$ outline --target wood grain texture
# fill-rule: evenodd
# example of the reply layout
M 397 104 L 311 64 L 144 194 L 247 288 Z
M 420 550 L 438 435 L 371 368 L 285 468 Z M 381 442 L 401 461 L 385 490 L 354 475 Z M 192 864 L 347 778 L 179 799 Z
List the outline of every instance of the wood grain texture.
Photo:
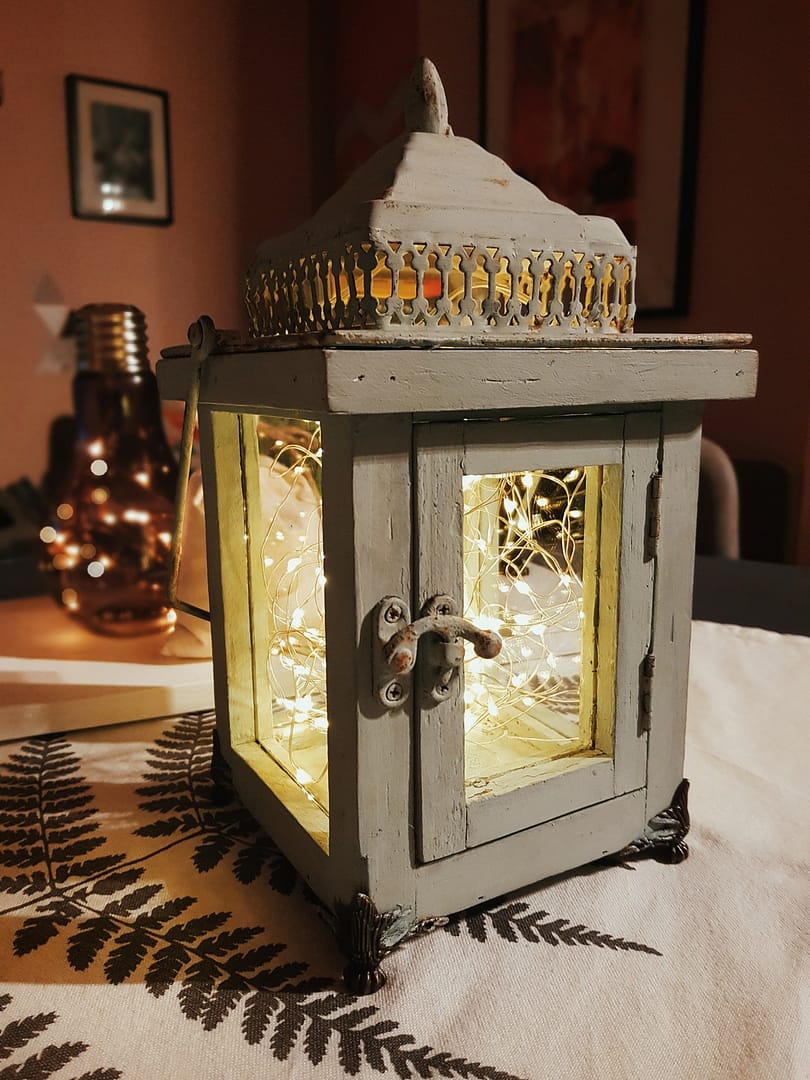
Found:
M 247 411 L 259 402 L 272 402 L 273 408 L 300 410 L 308 414 L 337 413 L 361 414 L 547 408 L 739 398 L 752 397 L 756 389 L 757 353 L 746 348 L 704 350 L 672 347 L 644 350 L 622 346 L 590 347 L 584 341 L 582 347 L 385 349 L 303 348 L 292 354 L 278 351 L 213 354 L 207 364 L 201 387 L 200 402 L 224 404 Z M 189 381 L 189 360 L 184 357 L 165 357 L 158 366 L 162 394 L 166 399 L 184 400 Z
M 462 432 L 464 451 L 464 474 L 480 475 L 586 466 L 620 462 L 622 458 L 621 440 L 623 421 L 619 416 L 591 416 L 528 421 L 512 420 L 507 423 L 496 421 L 483 421 L 454 426 Z
M 701 406 L 680 406 L 664 407 L 662 424 L 664 485 L 661 503 L 661 526 L 658 550 L 655 609 L 653 630 L 656 665 L 652 697 L 652 714 L 649 742 L 647 819 L 669 805 L 683 773 L 689 658 L 691 634 L 691 609 L 701 430 Z
M 446 594 L 455 601 L 457 614 L 464 612 L 461 541 L 463 526 L 462 486 L 464 430 L 462 425 L 420 424 L 415 426 L 416 486 L 414 509 L 416 524 L 416 596 L 419 607 L 432 596 Z M 464 788 L 463 672 L 459 671 L 450 694 L 443 702 L 430 702 L 421 687 L 417 689 L 414 705 L 418 771 L 415 803 L 417 848 L 423 862 L 441 858 L 464 849 L 466 842 L 466 805 Z
M 614 769 L 611 759 L 580 755 L 541 764 L 528 770 L 529 776 L 511 775 L 490 780 L 485 791 L 476 793 L 467 803 L 467 846 L 472 847 L 498 839 L 506 834 L 523 830 L 583 808 L 612 799 L 614 788 Z
M 651 477 L 657 471 L 661 413 L 636 413 L 626 417 L 622 493 L 621 544 L 619 568 L 615 682 L 616 687 L 615 736 L 615 795 L 638 788 L 644 784 L 647 759 L 647 736 L 639 727 L 639 672 L 651 638 L 654 570 L 654 563 L 647 558 L 647 495 Z
M 416 868 L 415 876 L 417 884 L 416 917 L 421 918 L 458 911 L 545 878 L 585 864 L 619 850 L 643 831 L 645 806 L 644 792 L 634 792 L 463 852 L 443 860 Z
M 412 831 L 412 729 L 410 701 L 390 711 L 383 708 L 373 695 L 370 633 L 377 602 L 387 595 L 411 596 L 412 522 L 411 472 L 411 419 L 407 417 L 356 417 L 352 422 L 352 465 L 353 547 L 356 559 L 350 608 L 355 630 L 348 639 L 355 652 L 352 661 L 357 697 L 346 704 L 355 710 L 356 744 L 356 809 L 359 852 L 367 867 L 369 892 L 380 910 L 413 905 L 415 887 L 411 871 L 414 857 Z M 330 686 L 330 706 L 335 699 L 334 682 Z M 346 514 L 346 506 L 338 506 L 333 513 Z M 334 574 L 327 569 L 327 583 Z

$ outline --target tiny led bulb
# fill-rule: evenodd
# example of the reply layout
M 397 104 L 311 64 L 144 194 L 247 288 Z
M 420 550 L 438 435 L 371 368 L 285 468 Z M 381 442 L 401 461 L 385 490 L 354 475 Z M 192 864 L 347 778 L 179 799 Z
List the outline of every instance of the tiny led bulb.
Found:
M 56 513 L 60 520 L 68 520 L 74 515 L 73 507 L 67 503 L 61 503 L 57 508 Z
M 144 510 L 139 510 L 132 508 L 127 508 L 122 515 L 122 519 L 130 523 L 141 524 L 146 524 L 151 520 L 151 516 L 149 512 Z
M 93 561 L 87 565 L 87 572 L 90 577 L 95 578 L 99 578 L 104 574 L 105 568 L 103 563 L 99 561 Z
M 45 526 L 40 531 L 39 537 L 42 542 L 46 544 L 50 544 L 56 540 L 57 536 L 56 530 L 50 526 Z
M 106 474 L 108 470 L 108 466 L 107 462 L 99 458 L 97 458 L 91 461 L 90 468 L 91 473 L 96 476 L 102 476 Z

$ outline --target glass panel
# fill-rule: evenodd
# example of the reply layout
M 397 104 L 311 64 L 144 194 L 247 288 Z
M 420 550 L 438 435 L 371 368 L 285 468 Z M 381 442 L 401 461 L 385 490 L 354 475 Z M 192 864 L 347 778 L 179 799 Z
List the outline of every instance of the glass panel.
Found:
M 594 466 L 489 475 L 472 475 L 464 478 L 464 615 L 478 626 L 498 631 L 505 644 L 496 661 L 470 657 L 465 664 L 464 718 L 465 728 L 465 778 L 471 794 L 493 777 L 532 765 L 595 751 L 594 650 L 593 618 L 599 561 L 600 497 L 603 472 L 619 466 Z
M 320 425 L 315 421 L 263 415 L 256 424 L 258 490 L 260 498 L 259 555 L 253 558 L 254 577 L 262 576 L 258 587 L 253 584 L 254 647 L 264 655 L 256 659 L 259 685 L 265 675 L 271 704 L 268 709 L 259 690 L 257 724 L 260 744 L 311 799 L 328 812 L 327 733 L 321 466 L 322 455 Z

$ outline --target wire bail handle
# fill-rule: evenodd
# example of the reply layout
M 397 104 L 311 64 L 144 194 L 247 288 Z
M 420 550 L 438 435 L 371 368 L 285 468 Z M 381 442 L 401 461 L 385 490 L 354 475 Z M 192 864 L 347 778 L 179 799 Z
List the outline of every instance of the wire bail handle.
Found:
M 175 524 L 172 538 L 168 595 L 169 604 L 175 609 L 210 622 L 210 612 L 180 599 L 177 595 L 186 507 L 193 448 L 193 439 L 196 423 L 203 365 L 220 342 L 220 333 L 216 330 L 213 320 L 207 315 L 203 315 L 188 327 L 188 339 L 191 345 L 191 377 L 185 404 L 179 457 L 178 480 L 175 502 Z

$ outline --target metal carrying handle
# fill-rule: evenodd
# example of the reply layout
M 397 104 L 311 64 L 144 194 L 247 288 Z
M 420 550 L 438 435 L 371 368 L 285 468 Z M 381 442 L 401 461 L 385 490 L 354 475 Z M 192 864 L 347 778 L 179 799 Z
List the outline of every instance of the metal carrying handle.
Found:
M 191 379 L 185 403 L 178 470 L 178 479 L 175 502 L 175 521 L 170 554 L 170 570 L 168 588 L 168 601 L 173 608 L 209 622 L 211 618 L 210 612 L 179 599 L 177 594 L 182 547 L 182 542 L 193 445 L 193 437 L 197 416 L 202 368 L 205 361 L 218 344 L 218 335 L 213 321 L 208 315 L 203 315 L 188 328 L 188 339 L 191 345 Z
M 393 635 L 384 647 L 383 656 L 392 672 L 404 674 L 412 670 L 415 664 L 420 636 L 427 633 L 435 634 L 442 641 L 450 644 L 460 637 L 471 642 L 477 655 L 486 659 L 492 659 L 500 653 L 503 643 L 501 637 L 493 631 L 480 629 L 468 620 L 456 615 L 432 613 L 411 623 Z

